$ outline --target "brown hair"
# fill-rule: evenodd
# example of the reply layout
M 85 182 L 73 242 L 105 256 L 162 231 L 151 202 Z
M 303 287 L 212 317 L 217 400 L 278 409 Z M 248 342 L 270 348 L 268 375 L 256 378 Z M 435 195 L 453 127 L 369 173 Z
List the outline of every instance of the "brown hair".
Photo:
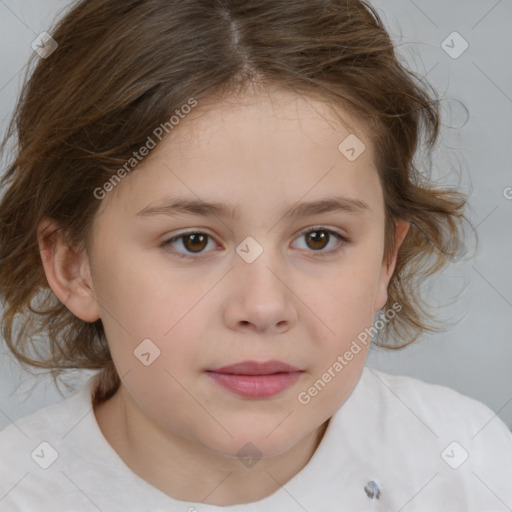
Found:
M 52 33 L 59 47 L 43 60 L 34 54 L 31 62 L 39 60 L 30 77 L 28 73 L 2 149 L 14 134 L 18 137 L 14 155 L 0 184 L 6 188 L 0 204 L 0 291 L 5 302 L 1 332 L 9 348 L 22 363 L 50 370 L 54 377 L 69 368 L 102 369 L 98 400 L 109 398 L 120 383 L 109 352 L 101 320 L 89 323 L 74 316 L 54 295 L 46 280 L 37 241 L 37 226 L 44 217 L 54 219 L 71 245 L 81 249 L 91 247 L 91 226 L 100 202 L 93 194 L 146 142 L 149 135 L 192 98 L 205 99 L 219 93 L 234 92 L 256 81 L 285 88 L 345 109 L 369 127 L 385 199 L 386 228 L 384 257 L 388 259 L 394 246 L 394 222 L 400 218 L 410 220 L 412 225 L 398 253 L 397 264 L 388 288 L 388 304 L 400 303 L 401 313 L 385 326 L 383 346 L 397 349 L 414 341 L 424 331 L 439 331 L 419 291 L 422 280 L 443 268 L 459 251 L 466 199 L 459 191 L 429 187 L 412 161 L 423 133 L 430 155 L 437 141 L 440 121 L 439 100 L 426 82 L 400 64 L 392 43 L 376 10 L 361 0 L 265 0 L 239 2 L 223 0 L 81 0 L 58 23 Z M 16 314 L 20 316 L 20 331 L 14 331 Z

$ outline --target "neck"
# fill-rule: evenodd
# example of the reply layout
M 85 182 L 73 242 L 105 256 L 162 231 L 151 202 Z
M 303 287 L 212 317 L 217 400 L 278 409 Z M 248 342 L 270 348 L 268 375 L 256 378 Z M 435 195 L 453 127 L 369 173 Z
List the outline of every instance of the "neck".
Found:
M 240 459 L 226 456 L 214 451 L 200 443 L 164 429 L 141 411 L 131 398 L 123 385 L 109 400 L 93 406 L 98 425 L 104 436 L 128 467 L 141 478 L 164 493 L 177 500 L 221 506 L 228 506 L 262 500 L 275 492 L 292 478 L 308 463 L 321 441 L 328 425 L 328 420 L 287 451 L 277 456 L 259 459 L 254 465 L 242 463 Z

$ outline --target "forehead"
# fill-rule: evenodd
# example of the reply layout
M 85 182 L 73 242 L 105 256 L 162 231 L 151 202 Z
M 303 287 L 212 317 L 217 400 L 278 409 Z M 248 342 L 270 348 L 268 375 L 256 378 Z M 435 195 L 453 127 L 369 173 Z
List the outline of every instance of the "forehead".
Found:
M 227 135 L 226 144 L 241 138 L 252 143 L 255 148 L 261 143 L 273 141 L 273 134 L 287 136 L 290 145 L 299 153 L 301 139 L 308 138 L 311 143 L 336 145 L 351 134 L 364 141 L 367 149 L 372 153 L 368 127 L 360 120 L 356 119 L 340 106 L 335 107 L 323 100 L 274 86 L 249 86 L 244 91 L 236 94 L 213 95 L 199 101 L 198 106 L 181 120 L 179 124 L 169 135 L 161 146 L 161 150 L 172 147 L 177 151 L 193 150 L 199 144 L 207 146 L 209 140 L 219 145 L 219 138 Z M 283 136 L 279 140 L 283 150 L 289 146 L 283 146 Z
M 379 200 L 378 177 L 374 163 L 374 150 L 366 128 L 342 109 L 335 111 L 322 101 L 283 90 L 250 90 L 243 94 L 209 98 L 198 102 L 198 106 L 180 120 L 178 125 L 114 191 L 124 205 L 125 213 L 137 211 L 168 196 L 185 196 L 189 199 L 221 202 L 255 213 L 273 203 L 297 204 L 301 199 L 312 200 L 329 195 L 358 196 L 361 200 L 375 205 Z

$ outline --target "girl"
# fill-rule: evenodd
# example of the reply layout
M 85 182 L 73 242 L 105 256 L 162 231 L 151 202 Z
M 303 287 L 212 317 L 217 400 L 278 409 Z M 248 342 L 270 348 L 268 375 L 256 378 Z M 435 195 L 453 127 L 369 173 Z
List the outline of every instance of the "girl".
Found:
M 18 136 L 17 150 L 2 180 L 0 259 L 0 283 L 4 304 L 2 335 L 18 361 L 59 374 L 73 368 L 98 370 L 78 393 L 8 426 L 0 435 L 0 510 L 155 511 L 359 511 L 508 510 L 512 505 L 512 434 L 487 406 L 447 388 L 370 369 L 364 365 L 372 337 L 390 349 L 405 346 L 436 326 L 424 307 L 418 284 L 444 267 L 460 248 L 465 199 L 458 191 L 437 189 L 423 180 L 412 162 L 424 127 L 428 149 L 433 149 L 439 130 L 439 106 L 413 74 L 400 65 L 382 22 L 373 7 L 359 0 L 232 1 L 228 0 L 83 0 L 76 3 L 38 47 L 38 63 L 23 90 L 8 136 Z

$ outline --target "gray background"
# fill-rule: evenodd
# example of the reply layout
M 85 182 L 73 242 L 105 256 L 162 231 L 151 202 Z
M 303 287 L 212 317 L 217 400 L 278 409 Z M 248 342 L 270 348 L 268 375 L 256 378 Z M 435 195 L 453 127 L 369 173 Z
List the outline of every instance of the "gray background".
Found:
M 442 97 L 444 120 L 441 139 L 434 161 L 434 178 L 442 178 L 444 185 L 457 186 L 470 195 L 470 218 L 478 234 L 480 245 L 475 257 L 457 261 L 431 283 L 432 301 L 438 305 L 441 318 L 461 320 L 446 333 L 424 336 L 401 352 L 372 348 L 367 365 L 395 374 L 409 375 L 433 383 L 445 385 L 485 403 L 512 427 L 512 259 L 511 227 L 512 199 L 507 199 L 505 192 L 512 184 L 511 122 L 512 118 L 512 0 L 432 0 L 425 2 L 406 0 L 373 0 L 372 4 L 378 9 L 397 46 L 399 55 L 410 68 L 426 76 Z M 56 14 L 69 5 L 69 0 L 0 0 L 0 130 L 3 134 L 19 91 L 26 63 L 31 53 L 31 43 L 40 33 L 49 29 Z M 40 378 L 40 383 L 34 388 L 34 378 L 25 372 L 9 357 L 0 350 L 0 429 L 21 416 L 61 399 L 49 378 Z M 450 57 L 440 45 L 455 30 L 469 43 L 469 47 L 457 60 Z M 76 372 L 73 382 L 78 386 L 91 372 Z M 468 116 L 458 100 L 470 110 Z M 455 50 L 460 46 L 454 41 Z

